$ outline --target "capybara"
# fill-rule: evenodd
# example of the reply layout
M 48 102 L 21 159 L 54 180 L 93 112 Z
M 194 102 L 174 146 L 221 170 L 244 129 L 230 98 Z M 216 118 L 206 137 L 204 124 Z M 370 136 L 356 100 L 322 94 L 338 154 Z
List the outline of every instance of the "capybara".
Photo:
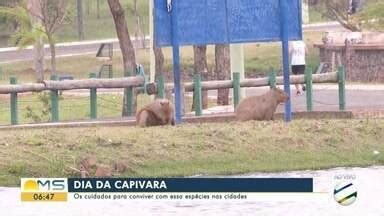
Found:
M 99 164 L 101 165 L 97 165 L 96 171 L 94 175 L 94 176 L 99 178 L 102 177 L 109 177 L 113 176 L 111 167 L 110 166 Z
M 272 120 L 278 104 L 286 102 L 289 98 L 287 94 L 282 90 L 278 88 L 273 88 L 266 93 L 262 95 L 258 96 L 253 96 L 243 99 L 236 108 L 235 111 L 236 115 L 236 119 L 240 121 L 257 120 L 261 121 L 264 120 Z
M 165 99 L 156 99 L 151 103 L 147 105 L 139 111 L 136 115 L 136 119 L 137 125 L 141 126 L 142 127 L 154 126 L 165 125 L 170 125 L 168 124 L 174 125 L 175 123 L 174 116 L 174 112 L 173 105 L 169 100 Z

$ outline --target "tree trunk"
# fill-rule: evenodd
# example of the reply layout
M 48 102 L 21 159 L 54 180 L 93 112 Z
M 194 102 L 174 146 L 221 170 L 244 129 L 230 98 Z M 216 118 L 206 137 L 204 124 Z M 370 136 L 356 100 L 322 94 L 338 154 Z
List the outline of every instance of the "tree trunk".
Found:
M 119 1 L 120 0 L 108 0 L 108 2 L 114 21 L 117 34 L 119 40 L 120 48 L 122 53 L 124 70 L 126 75 L 130 76 L 134 75 L 136 67 L 136 62 L 134 48 L 132 44 L 128 30 L 126 21 L 125 17 L 125 13 Z M 127 117 L 128 111 L 125 106 L 123 106 L 122 115 Z M 124 102 L 127 100 L 124 96 Z M 135 106 L 134 109 L 135 111 Z
M 86 2 L 87 13 L 88 17 L 90 14 L 92 0 L 91 1 L 89 0 Z
M 138 0 L 133 0 L 134 6 L 133 10 L 134 8 L 135 24 L 135 39 L 136 45 L 135 43 L 136 48 L 139 48 L 140 46 L 143 48 L 145 48 L 145 36 L 143 32 L 141 27 L 141 23 L 140 16 L 138 10 Z
M 50 48 L 51 58 L 51 75 L 57 75 L 56 64 L 56 58 L 55 43 L 52 37 L 52 35 L 48 34 L 50 35 L 46 35 L 48 36 L 48 40 Z
M 155 74 L 156 76 L 165 74 L 164 73 L 164 55 L 161 48 L 155 47 L 152 49 L 154 50 L 155 60 Z
M 100 0 L 97 0 L 97 19 L 100 19 Z
M 193 46 L 194 52 L 194 73 L 200 73 L 202 78 L 202 80 L 207 81 L 208 79 L 207 59 L 206 52 L 207 48 L 206 44 L 201 46 Z M 202 108 L 207 110 L 208 106 L 208 91 L 202 91 Z M 193 110 L 195 109 L 194 98 L 195 100 L 195 95 L 193 95 L 192 111 Z
M 84 23 L 83 6 L 83 0 L 77 0 L 77 16 L 78 38 L 80 41 L 84 40 Z
M 157 80 L 157 76 L 158 77 L 162 75 L 164 76 L 164 55 L 161 48 L 154 46 L 153 49 L 155 57 L 155 80 Z M 157 96 L 156 97 L 157 99 Z
M 44 43 L 42 38 L 41 38 L 34 44 L 33 51 L 34 52 L 33 57 L 34 69 L 36 73 L 36 81 L 38 82 L 42 82 L 44 79 Z
M 33 49 L 33 66 L 36 73 L 36 78 L 37 82 L 40 82 L 44 80 L 44 42 L 42 37 L 40 38 L 35 43 Z M 42 24 L 41 23 L 41 21 L 35 16 L 37 15 L 41 15 L 41 11 L 40 9 L 38 0 L 28 0 L 27 5 L 28 10 L 29 9 L 30 13 L 30 17 L 32 25 Z
M 229 80 L 230 78 L 230 50 L 229 45 L 224 45 L 220 44 L 215 46 L 215 68 L 216 76 L 217 80 Z M 217 104 L 220 105 L 229 105 L 229 89 L 219 89 L 218 91 Z

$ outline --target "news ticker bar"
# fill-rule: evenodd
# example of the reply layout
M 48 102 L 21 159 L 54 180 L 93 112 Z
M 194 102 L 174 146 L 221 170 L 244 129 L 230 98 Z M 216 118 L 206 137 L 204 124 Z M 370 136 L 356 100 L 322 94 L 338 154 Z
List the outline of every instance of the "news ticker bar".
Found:
M 242 193 L 257 192 L 313 192 L 313 178 L 101 178 L 68 178 L 68 193 L 95 192 L 238 192 Z
M 179 199 L 191 200 L 194 199 L 247 199 L 247 193 L 282 193 L 313 192 L 313 178 L 21 178 L 21 201 L 68 201 L 70 196 L 73 200 L 90 199 L 111 200 L 126 199 L 124 200 L 144 199 L 151 200 L 166 199 L 174 200 Z

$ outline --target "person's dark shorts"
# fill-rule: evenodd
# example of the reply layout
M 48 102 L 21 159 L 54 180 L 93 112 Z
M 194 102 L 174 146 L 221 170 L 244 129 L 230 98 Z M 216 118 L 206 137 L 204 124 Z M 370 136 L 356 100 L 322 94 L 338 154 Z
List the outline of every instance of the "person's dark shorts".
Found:
M 304 74 L 306 66 L 304 65 L 292 65 L 292 72 L 295 76 L 296 75 Z

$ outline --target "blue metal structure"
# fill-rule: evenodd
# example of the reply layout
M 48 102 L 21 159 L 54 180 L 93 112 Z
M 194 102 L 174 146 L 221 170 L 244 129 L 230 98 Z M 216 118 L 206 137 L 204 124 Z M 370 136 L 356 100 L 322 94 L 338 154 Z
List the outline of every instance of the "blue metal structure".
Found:
M 154 10 L 156 46 L 173 46 L 173 35 L 177 33 L 179 46 L 192 45 L 241 43 L 250 42 L 260 42 L 281 41 L 280 0 L 178 0 L 171 0 L 172 8 L 168 13 L 167 0 L 155 0 Z M 302 38 L 301 15 L 301 0 L 286 0 L 286 10 L 289 15 L 286 20 L 289 27 L 289 38 L 292 40 Z M 173 18 L 177 12 L 178 22 L 178 28 L 174 31 L 172 25 L 174 25 Z
M 193 0 L 156 0 L 154 5 L 155 35 L 155 45 L 159 47 L 168 46 L 173 46 L 173 59 L 175 102 L 176 123 L 181 123 L 181 96 L 179 46 L 191 45 L 214 44 L 221 44 L 253 42 L 282 41 L 284 79 L 285 83 L 284 87 L 286 92 L 290 95 L 289 82 L 289 63 L 288 40 L 302 40 L 302 34 L 301 5 L 301 0 Z M 290 100 L 286 103 L 285 112 L 285 117 L 286 121 L 291 121 L 291 105 Z
M 291 121 L 292 117 L 291 107 L 290 80 L 290 73 L 289 52 L 289 36 L 288 9 L 287 0 L 279 0 L 280 4 L 280 9 L 281 31 L 282 49 L 283 63 L 283 67 L 284 87 L 284 91 L 288 94 L 289 98 L 289 99 L 285 104 L 285 113 L 284 118 L 286 122 L 287 122 Z
M 174 85 L 175 107 L 175 123 L 177 124 L 181 123 L 182 116 L 181 109 L 182 111 L 181 89 L 181 85 L 180 64 L 179 43 L 178 30 L 179 27 L 178 22 L 178 10 L 176 9 L 178 6 L 178 1 L 174 1 L 172 5 L 168 3 L 167 8 L 167 12 L 171 12 L 172 10 L 171 29 L 172 37 L 173 55 L 173 59 L 174 81 Z

